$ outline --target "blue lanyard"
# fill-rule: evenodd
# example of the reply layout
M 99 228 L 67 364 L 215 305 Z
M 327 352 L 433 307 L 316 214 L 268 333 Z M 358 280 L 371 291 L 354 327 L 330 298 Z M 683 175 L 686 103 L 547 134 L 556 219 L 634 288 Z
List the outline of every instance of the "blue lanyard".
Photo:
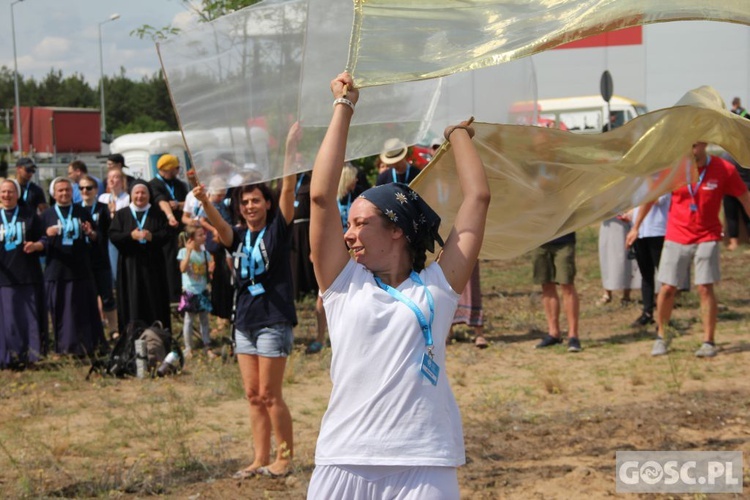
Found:
M 157 172 L 157 177 L 163 182 L 170 194 L 172 200 L 176 200 L 175 194 L 175 190 L 174 186 L 170 186 L 170 184 L 158 173 Z
M 67 218 L 63 217 L 62 213 L 58 205 L 55 205 L 55 210 L 58 216 L 60 221 L 64 226 L 64 232 L 67 237 L 72 237 L 70 236 L 74 231 L 74 226 L 72 218 L 73 212 L 73 205 L 70 205 L 70 209 Z
M 251 237 L 251 232 L 249 228 L 246 233 L 245 242 L 245 251 L 250 250 L 248 258 L 243 258 L 243 261 L 241 269 L 241 277 L 244 279 L 248 278 L 248 267 L 249 269 L 249 279 L 254 282 L 255 274 L 261 275 L 265 270 L 265 262 L 260 250 L 260 245 L 266 230 L 265 226 L 260 232 L 257 237 L 254 245 L 250 245 Z
M 346 228 L 348 217 L 349 210 L 351 206 L 351 191 L 347 197 L 347 202 L 344 206 L 338 199 L 337 202 L 343 227 Z
M 198 203 L 194 206 L 193 213 L 194 218 L 200 218 L 201 214 L 205 214 L 204 210 L 203 209 L 202 204 Z M 216 206 L 215 203 L 214 206 Z
M 18 206 L 16 206 L 10 223 L 8 221 L 4 209 L 0 209 L 0 215 L 2 215 L 2 219 L 5 230 L 5 241 L 9 241 L 12 242 L 15 238 L 16 225 L 17 217 L 19 210 Z
M 23 194 L 23 200 L 27 202 L 28 196 L 30 185 L 31 183 L 29 183 L 25 186 L 26 188 Z
M 296 199 L 300 188 L 303 181 L 305 177 L 305 173 L 301 174 L 296 184 L 295 191 L 294 190 L 295 198 Z
M 396 289 L 384 283 L 376 276 L 374 276 L 375 281 L 379 287 L 385 291 L 395 299 L 403 303 L 411 309 L 416 316 L 423 334 L 428 352 L 432 358 L 433 337 L 432 336 L 432 325 L 434 318 L 434 302 L 432 294 L 429 290 L 423 283 L 415 271 L 411 271 L 410 275 L 410 279 L 423 287 L 428 303 L 430 311 L 430 319 L 428 323 L 423 313 L 415 303 Z
M 410 171 L 411 165 L 407 165 L 407 168 L 404 179 L 404 184 L 408 184 L 408 179 Z M 394 183 L 398 183 L 396 169 L 392 167 L 392 178 Z
M 687 188 L 690 195 L 692 201 L 691 208 L 693 211 L 697 211 L 697 205 L 695 195 L 698 191 L 703 181 L 707 171 L 710 161 L 710 157 L 708 154 L 706 157 L 706 164 L 703 171 L 700 175 L 697 183 L 694 190 L 691 183 L 688 183 Z
M 145 223 L 147 218 L 149 209 L 147 208 L 141 220 L 139 221 L 135 210 L 131 207 L 130 206 L 131 213 L 138 227 L 138 229 L 142 231 L 144 228 Z
M 90 211 L 92 216 L 92 220 L 94 218 L 96 211 L 97 201 L 95 200 L 92 206 Z M 81 207 L 86 208 L 88 208 L 85 206 L 85 202 L 82 201 L 81 203 Z

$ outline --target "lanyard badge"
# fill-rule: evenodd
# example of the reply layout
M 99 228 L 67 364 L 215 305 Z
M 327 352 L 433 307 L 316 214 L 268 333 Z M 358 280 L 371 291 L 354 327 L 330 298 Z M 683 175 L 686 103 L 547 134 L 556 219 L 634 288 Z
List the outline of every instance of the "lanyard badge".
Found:
M 55 205 L 55 210 L 59 219 L 59 228 L 63 236 L 62 241 L 62 246 L 72 246 L 74 242 L 79 236 L 79 227 L 80 227 L 78 219 L 72 219 L 73 211 L 73 206 L 71 205 L 69 209 L 68 216 L 64 217 L 58 205 Z
M 5 214 L 5 210 L 0 210 L 0 214 L 2 215 L 2 219 L 3 225 L 0 232 L 1 237 L 4 242 L 4 247 L 6 251 L 11 251 L 16 249 L 17 245 L 21 244 L 23 240 L 23 232 L 21 228 L 21 224 L 17 224 L 17 216 L 19 211 L 18 206 L 16 206 L 12 217 L 9 223 Z
M 710 156 L 707 155 L 706 159 L 706 163 L 704 169 L 701 173 L 694 189 L 693 188 L 692 183 L 688 183 L 687 186 L 688 191 L 691 198 L 691 202 L 689 206 L 691 212 L 698 212 L 698 206 L 696 196 L 703 181 L 705 177 L 710 161 Z
M 131 206 L 131 213 L 134 219 L 139 230 L 143 231 L 148 214 L 149 208 L 146 209 L 143 216 L 141 220 L 139 221 L 135 210 Z M 147 240 L 145 238 L 138 241 L 141 244 L 146 244 Z
M 250 279 L 251 283 L 248 287 L 249 293 L 254 297 L 261 295 L 266 292 L 263 285 L 255 282 L 255 276 L 263 274 L 268 266 L 267 255 L 263 241 L 266 228 L 264 227 L 257 236 L 254 245 L 250 245 L 251 232 L 248 228 L 245 239 L 244 248 L 249 250 L 249 255 L 240 249 L 234 254 L 235 258 L 235 268 L 239 268 L 241 279 Z
M 384 283 L 376 276 L 374 278 L 378 286 L 394 298 L 408 307 L 414 312 L 425 340 L 426 351 L 423 355 L 420 370 L 423 375 L 433 386 L 437 385 L 440 371 L 440 367 L 434 359 L 432 331 L 432 325 L 434 318 L 434 301 L 431 293 L 421 280 L 416 272 L 412 271 L 410 275 L 410 279 L 423 287 L 428 302 L 430 313 L 429 323 L 423 313 L 415 303 L 396 289 Z

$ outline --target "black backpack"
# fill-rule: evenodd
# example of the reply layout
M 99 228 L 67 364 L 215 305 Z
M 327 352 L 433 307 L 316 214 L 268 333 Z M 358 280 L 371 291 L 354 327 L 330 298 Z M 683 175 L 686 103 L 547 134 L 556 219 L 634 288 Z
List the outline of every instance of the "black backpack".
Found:
M 148 330 L 156 334 L 150 336 L 161 339 L 164 348 L 163 352 L 170 352 L 174 343 L 168 329 L 164 329 L 160 321 L 156 321 L 153 325 L 149 326 L 142 321 L 137 320 L 129 322 L 124 333 L 117 340 L 114 346 L 106 358 L 94 361 L 86 378 L 88 380 L 92 373 L 97 372 L 101 374 L 122 378 L 136 376 L 137 371 L 136 367 L 137 355 L 135 347 L 135 341 L 141 338 L 145 331 Z M 157 368 L 163 359 L 151 359 L 153 347 L 149 345 L 149 353 L 146 358 L 150 373 L 153 374 L 154 364 Z M 182 357 L 180 352 L 181 362 Z

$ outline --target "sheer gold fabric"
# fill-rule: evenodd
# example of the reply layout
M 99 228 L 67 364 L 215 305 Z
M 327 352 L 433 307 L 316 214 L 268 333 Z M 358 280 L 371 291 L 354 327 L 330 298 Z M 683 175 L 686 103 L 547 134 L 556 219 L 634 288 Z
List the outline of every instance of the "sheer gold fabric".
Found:
M 474 139 L 489 178 L 492 196 L 481 258 L 507 259 L 524 253 L 556 237 L 617 214 L 685 184 L 690 176 L 697 175 L 690 148 L 694 142 L 702 141 L 722 147 L 744 165 L 750 165 L 750 121 L 726 111 L 722 100 L 711 87 L 702 87 L 687 94 L 676 106 L 643 115 L 608 133 L 587 135 L 540 127 L 475 123 L 476 135 Z M 442 217 L 441 234 L 446 238 L 461 199 L 455 164 L 447 142 L 412 185 Z
M 200 179 L 205 184 L 218 177 L 231 186 L 279 178 L 284 175 L 283 164 L 286 135 L 293 122 L 300 120 L 304 129 L 296 162 L 291 166 L 294 173 L 310 170 L 332 113 L 332 98 L 328 83 L 345 67 L 353 15 L 353 3 L 339 0 L 287 0 L 262 2 L 179 34 L 159 44 L 160 59 L 185 141 Z M 447 86 L 438 79 L 385 86 L 368 91 L 367 99 L 358 104 L 351 128 L 346 157 L 352 159 L 379 154 L 386 139 L 397 137 L 409 144 L 415 144 L 427 134 L 440 96 Z M 528 93 L 520 93 L 517 98 L 528 98 Z
M 746 0 L 607 0 L 354 0 L 355 14 L 347 68 L 354 78 L 356 85 L 362 87 L 433 78 L 490 66 L 535 54 L 562 44 L 604 32 L 644 24 L 684 20 L 711 20 L 750 24 L 750 1 Z

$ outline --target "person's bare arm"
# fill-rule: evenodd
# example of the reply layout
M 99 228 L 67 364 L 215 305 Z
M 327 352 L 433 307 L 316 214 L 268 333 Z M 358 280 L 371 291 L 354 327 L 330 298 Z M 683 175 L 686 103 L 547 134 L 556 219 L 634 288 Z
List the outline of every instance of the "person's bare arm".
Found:
M 489 186 L 483 164 L 472 141 L 473 129 L 458 128 L 468 126 L 468 122 L 463 122 L 460 126 L 446 128 L 445 134 L 446 140 L 450 141 L 455 160 L 459 182 L 463 196 L 463 200 L 458 210 L 454 223 L 440 255 L 438 261 L 448 282 L 454 291 L 461 293 L 469 280 L 482 245 L 488 210 L 491 198 Z
M 311 200 L 311 211 L 310 234 L 312 259 L 317 282 L 321 291 L 326 291 L 346 265 L 350 258 L 343 240 L 340 215 L 337 200 L 337 188 L 343 167 L 348 133 L 354 110 L 345 103 L 334 105 L 333 116 L 314 163 L 310 192 Z M 353 81 L 349 73 L 341 73 L 330 83 L 334 99 L 345 97 L 355 105 L 360 94 L 353 87 Z
M 210 201 L 203 185 L 199 185 L 193 189 L 193 193 L 196 198 L 202 205 L 210 224 L 218 231 L 219 241 L 226 247 L 231 247 L 233 240 L 233 234 L 232 227 L 223 219 L 218 211 Z
M 287 136 L 284 161 L 284 176 L 282 180 L 279 202 L 279 209 L 287 224 L 290 224 L 294 218 L 294 206 L 295 194 L 294 190 L 295 184 L 296 174 L 291 171 L 297 151 L 302 130 L 298 121 L 291 126 Z
M 162 200 L 157 203 L 166 216 L 168 220 L 168 224 L 173 227 L 175 227 L 179 224 L 174 214 L 170 202 L 165 200 Z
M 652 201 L 644 204 L 639 207 L 638 214 L 635 220 L 634 220 L 631 228 L 626 236 L 626 240 L 625 245 L 627 249 L 634 244 L 638 237 L 639 229 L 643 221 L 650 211 L 656 202 L 657 201 Z
M 185 273 L 187 269 L 189 264 L 192 251 L 192 246 L 190 245 L 186 245 L 185 251 L 185 255 L 179 264 L 180 271 L 181 273 Z

